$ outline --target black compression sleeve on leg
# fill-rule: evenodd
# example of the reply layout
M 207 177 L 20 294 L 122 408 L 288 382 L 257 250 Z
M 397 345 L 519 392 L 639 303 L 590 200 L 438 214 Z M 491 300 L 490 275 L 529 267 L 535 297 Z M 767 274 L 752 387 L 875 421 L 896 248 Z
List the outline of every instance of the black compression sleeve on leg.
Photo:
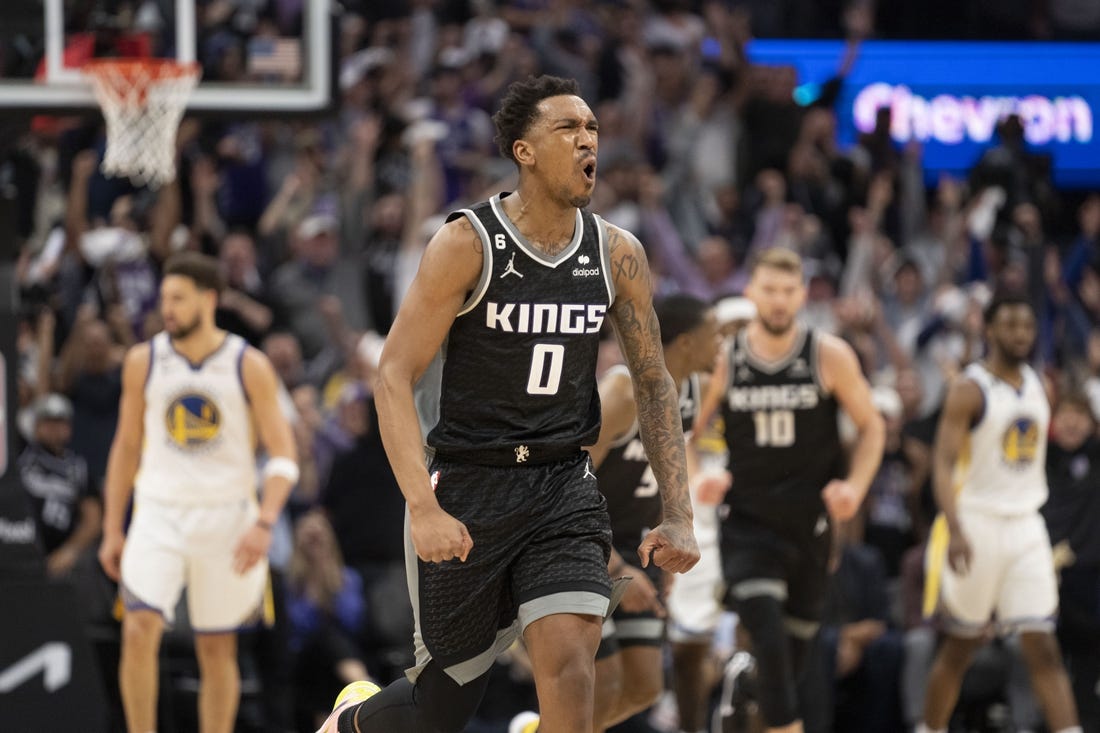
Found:
M 806 664 L 813 641 L 812 639 L 808 640 L 792 636 L 789 637 L 792 678 L 797 683 L 806 672 Z
M 784 623 L 784 612 L 782 604 L 778 599 L 768 596 L 755 596 L 737 601 L 737 609 L 741 622 L 749 633 L 757 666 L 757 681 L 758 701 L 767 727 L 782 727 L 790 724 L 799 719 L 794 672 L 792 668 L 789 642 Z
M 436 662 L 430 662 L 420 674 L 415 685 L 402 677 L 354 709 L 360 733 L 461 733 L 476 711 L 488 683 L 489 672 L 464 685 L 458 685 Z M 339 725 L 343 725 L 345 715 L 341 715 Z M 354 729 L 349 727 L 346 733 L 354 733 Z M 345 733 L 344 727 L 339 727 L 340 733 Z

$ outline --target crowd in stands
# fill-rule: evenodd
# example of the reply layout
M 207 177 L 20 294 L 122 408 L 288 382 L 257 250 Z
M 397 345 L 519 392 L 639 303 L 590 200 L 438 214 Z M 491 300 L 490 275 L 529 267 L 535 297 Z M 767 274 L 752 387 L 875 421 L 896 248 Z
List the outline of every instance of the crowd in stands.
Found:
M 403 570 L 403 502 L 379 438 L 370 384 L 382 344 L 426 243 L 446 213 L 514 185 L 514 169 L 497 153 L 490 116 L 510 82 L 540 72 L 576 78 L 599 120 L 599 182 L 590 208 L 637 235 L 648 251 L 658 294 L 686 292 L 712 301 L 741 292 L 752 255 L 771 246 L 795 249 L 806 261 L 809 295 L 804 321 L 842 336 L 856 348 L 888 426 L 886 454 L 859 521 L 842 539 L 814 676 L 822 707 L 814 731 L 898 731 L 916 722 L 937 634 L 920 613 L 921 551 L 934 511 L 929 482 L 931 448 L 946 381 L 982 353 L 982 307 L 997 287 L 1026 289 L 1041 319 L 1035 363 L 1048 382 L 1055 409 L 1049 460 L 1053 498 L 1046 512 L 1064 566 L 1060 633 L 1086 730 L 1100 730 L 1100 548 L 1094 528 L 1100 521 L 1100 193 L 1059 190 L 1024 141 L 1022 121 L 1009 116 L 966 178 L 943 177 L 927 188 L 920 145 L 897 146 L 889 137 L 889 116 L 851 148 L 839 147 L 833 101 L 866 38 L 1100 39 L 1100 13 L 1094 3 L 913 0 L 606 0 L 598 2 L 536 0 L 345 0 L 338 25 L 338 95 L 332 113 L 318 119 L 185 118 L 178 133 L 176 181 L 153 191 L 99 173 L 105 140 L 98 120 L 67 117 L 25 132 L 12 154 L 19 174 L 22 313 L 18 330 L 23 479 L 36 503 L 51 575 L 73 579 L 89 598 L 86 623 L 100 641 L 106 686 L 116 680 L 108 647 L 117 626 L 111 591 L 94 560 L 98 501 L 117 415 L 123 353 L 161 328 L 156 307 L 160 267 L 171 252 L 189 248 L 218 256 L 230 283 L 219 304 L 218 323 L 267 353 L 282 380 L 284 409 L 293 421 L 303 471 L 271 550 L 275 619 L 242 643 L 246 681 L 239 730 L 309 731 L 345 682 L 365 676 L 392 680 L 411 660 L 412 623 Z M 248 73 L 239 56 L 250 37 L 301 29 L 303 0 L 199 0 L 200 56 L 207 80 L 241 81 Z M 1039 730 L 1011 638 L 990 647 L 968 679 L 959 716 L 975 729 Z M 847 52 L 820 101 L 806 107 L 793 102 L 793 76 L 749 63 L 744 46 L 753 36 L 846 38 Z M 529 673 L 519 648 L 502 659 L 474 731 L 502 732 L 513 713 L 534 707 Z M 188 670 L 165 665 L 175 679 L 174 730 L 189 730 Z M 664 706 L 620 730 L 653 730 L 676 717 Z

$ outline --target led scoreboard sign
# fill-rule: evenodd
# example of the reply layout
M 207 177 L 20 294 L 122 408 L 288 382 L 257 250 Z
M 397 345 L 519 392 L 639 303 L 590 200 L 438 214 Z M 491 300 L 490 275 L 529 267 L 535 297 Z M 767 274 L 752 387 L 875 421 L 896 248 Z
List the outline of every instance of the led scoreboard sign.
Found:
M 877 112 L 883 106 L 891 109 L 891 138 L 901 146 L 916 140 L 922 147 L 927 183 L 934 183 L 941 173 L 964 175 L 987 148 L 996 143 L 997 122 L 1012 113 L 1024 120 L 1026 142 L 1031 152 L 1050 156 L 1055 184 L 1065 187 L 1100 187 L 1100 141 L 1096 127 L 1100 110 L 1100 44 L 1019 42 L 1011 43 L 872 41 L 862 44 L 837 101 L 838 132 L 842 146 L 854 144 L 860 134 L 873 130 Z M 794 67 L 799 79 L 794 99 L 806 105 L 816 99 L 821 85 L 836 74 L 845 53 L 844 42 L 755 40 L 747 46 L 749 58 L 756 64 Z

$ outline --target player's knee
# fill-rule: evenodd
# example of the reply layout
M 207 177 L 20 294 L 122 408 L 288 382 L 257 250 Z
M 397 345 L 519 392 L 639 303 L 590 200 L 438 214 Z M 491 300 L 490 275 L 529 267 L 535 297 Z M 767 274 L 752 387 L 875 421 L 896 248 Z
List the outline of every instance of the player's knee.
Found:
M 122 626 L 123 644 L 125 648 L 135 650 L 158 647 L 164 623 L 162 618 L 156 612 L 141 610 L 126 613 Z
M 755 596 L 739 601 L 738 613 L 752 640 L 753 654 L 757 661 L 758 701 L 766 723 L 770 727 L 781 727 L 797 721 L 799 717 L 795 683 L 790 657 L 789 637 L 784 623 L 783 610 L 779 600 L 770 596 Z
M 624 681 L 621 696 L 623 711 L 632 714 L 643 711 L 655 704 L 663 691 L 663 686 L 660 674 L 645 669 L 641 674 L 632 675 L 629 679 Z
M 1025 632 L 1020 635 L 1019 640 L 1021 652 L 1029 669 L 1039 671 L 1044 671 L 1059 668 L 1062 664 L 1061 654 L 1056 640 L 1052 634 L 1040 632 Z
M 236 663 L 237 651 L 236 636 L 232 634 L 196 634 L 195 639 L 195 652 L 200 666 L 206 666 L 214 664 Z
M 594 664 L 591 658 L 586 656 L 580 647 L 574 649 L 557 656 L 553 663 L 545 670 L 550 683 L 564 688 L 590 689 L 594 681 Z
M 778 599 L 767 596 L 754 596 L 738 601 L 737 608 L 740 621 L 749 635 L 754 656 L 758 658 L 769 657 L 775 658 L 779 656 L 786 658 L 787 634 L 784 624 L 782 605 Z
M 970 665 L 976 652 L 985 643 L 981 637 L 968 637 L 948 635 L 943 640 L 939 653 L 940 658 L 947 662 L 953 669 L 965 669 Z

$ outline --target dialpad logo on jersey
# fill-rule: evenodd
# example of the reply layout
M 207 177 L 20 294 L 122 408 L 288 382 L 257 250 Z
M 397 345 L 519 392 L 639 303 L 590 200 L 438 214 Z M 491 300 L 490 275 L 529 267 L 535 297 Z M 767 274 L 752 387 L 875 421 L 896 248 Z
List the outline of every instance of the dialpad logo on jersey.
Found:
M 1004 434 L 1002 441 L 1002 455 L 1005 462 L 1010 468 L 1021 469 L 1028 467 L 1036 459 L 1039 443 L 1039 428 L 1036 422 L 1028 417 L 1020 417 L 1013 421 Z
M 573 277 L 590 277 L 599 275 L 599 267 L 586 267 L 584 266 L 589 265 L 591 260 L 589 256 L 582 254 L 577 259 L 577 261 L 581 267 L 576 268 L 572 271 Z
M 219 436 L 221 425 L 221 415 L 213 400 L 207 396 L 196 392 L 188 392 L 178 396 L 171 401 L 165 415 L 167 433 L 172 443 L 179 448 L 191 451 L 210 446 Z

